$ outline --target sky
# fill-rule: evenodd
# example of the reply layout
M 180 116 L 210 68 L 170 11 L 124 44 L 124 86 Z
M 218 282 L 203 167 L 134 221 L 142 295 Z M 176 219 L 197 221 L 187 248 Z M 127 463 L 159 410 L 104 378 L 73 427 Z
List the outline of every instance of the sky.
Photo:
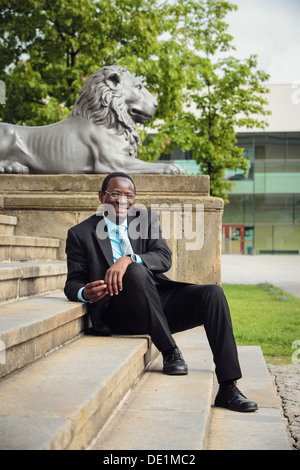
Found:
M 240 59 L 248 58 L 252 54 L 258 55 L 258 68 L 270 74 L 269 84 L 289 84 L 300 83 L 300 0 L 231 0 L 232 3 L 238 6 L 238 10 L 225 16 L 229 26 L 228 32 L 234 37 L 233 43 L 237 49 L 234 55 Z

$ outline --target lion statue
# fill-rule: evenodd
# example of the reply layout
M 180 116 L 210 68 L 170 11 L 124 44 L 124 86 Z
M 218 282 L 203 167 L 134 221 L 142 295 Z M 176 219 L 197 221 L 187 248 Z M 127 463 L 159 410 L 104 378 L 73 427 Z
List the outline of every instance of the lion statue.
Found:
M 153 116 L 158 106 L 157 101 L 136 77 L 131 74 L 128 69 L 117 66 L 105 66 L 96 71 L 87 79 L 82 88 L 71 112 L 66 119 L 50 125 L 33 127 L 21 126 L 5 123 L 0 123 L 0 172 L 5 173 L 66 174 L 106 174 L 117 170 L 129 173 L 157 174 L 161 173 L 170 174 L 180 174 L 185 172 L 176 164 L 152 163 L 146 162 L 137 158 L 137 150 L 140 140 L 136 130 L 136 123 L 144 124 Z

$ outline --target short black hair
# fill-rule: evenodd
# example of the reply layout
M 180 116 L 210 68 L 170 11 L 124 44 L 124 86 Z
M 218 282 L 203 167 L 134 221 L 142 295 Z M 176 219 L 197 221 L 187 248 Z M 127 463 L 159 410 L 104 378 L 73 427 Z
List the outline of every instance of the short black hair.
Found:
M 113 178 L 118 177 L 123 177 L 129 179 L 132 183 L 134 187 L 135 192 L 136 190 L 135 184 L 134 182 L 130 176 L 125 173 L 121 172 L 114 172 L 109 174 L 108 174 L 103 181 L 101 190 L 102 192 L 106 192 L 108 185 L 109 181 Z

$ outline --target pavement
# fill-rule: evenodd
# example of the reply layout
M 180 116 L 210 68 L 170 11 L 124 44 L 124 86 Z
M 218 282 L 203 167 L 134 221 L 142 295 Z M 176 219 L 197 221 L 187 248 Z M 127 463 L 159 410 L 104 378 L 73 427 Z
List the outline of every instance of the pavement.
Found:
M 227 284 L 245 284 L 254 285 L 263 283 L 267 283 L 279 288 L 295 296 L 300 297 L 300 255 L 240 255 L 230 254 L 228 255 L 222 254 L 222 283 Z
M 222 254 L 222 284 L 239 284 L 254 285 L 264 283 L 270 284 L 285 291 L 295 296 L 300 297 L 300 255 L 226 255 Z M 298 360 L 296 364 L 287 364 L 280 367 L 269 363 L 268 368 L 273 380 L 282 405 L 282 413 L 285 420 L 287 428 L 290 434 L 292 448 L 296 450 L 300 450 L 300 367 Z

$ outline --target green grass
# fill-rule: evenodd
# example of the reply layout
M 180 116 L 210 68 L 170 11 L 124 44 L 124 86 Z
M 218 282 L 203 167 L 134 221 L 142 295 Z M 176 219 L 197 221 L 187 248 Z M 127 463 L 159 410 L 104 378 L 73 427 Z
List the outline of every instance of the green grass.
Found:
M 295 297 L 286 293 L 281 290 L 267 284 L 246 286 L 244 285 L 231 285 L 225 284 L 222 285 L 230 307 L 233 325 L 234 334 L 236 339 L 237 345 L 257 345 L 261 347 L 264 356 L 267 363 L 280 364 L 292 363 L 292 354 L 296 351 L 292 347 L 293 342 L 300 339 L 300 298 Z

